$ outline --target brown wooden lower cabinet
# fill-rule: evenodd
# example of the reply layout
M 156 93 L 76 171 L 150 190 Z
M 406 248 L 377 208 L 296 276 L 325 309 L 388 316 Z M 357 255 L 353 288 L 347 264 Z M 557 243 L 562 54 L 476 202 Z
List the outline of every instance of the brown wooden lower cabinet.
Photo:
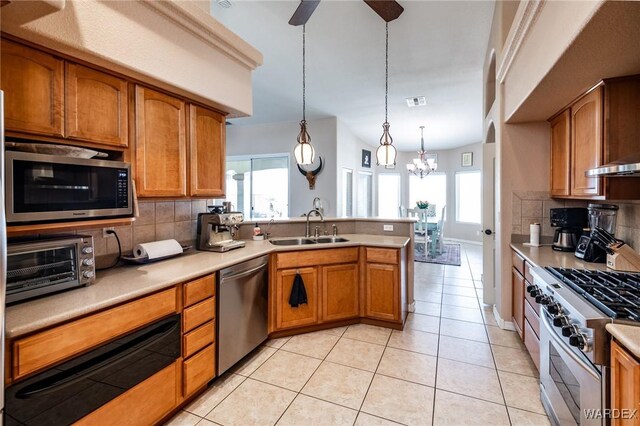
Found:
M 82 426 L 110 426 L 116 424 L 123 426 L 132 425 L 151 425 L 156 423 L 176 407 L 178 403 L 178 395 L 176 391 L 182 361 L 177 361 L 160 371 L 151 377 L 80 420 L 75 424 Z
M 365 312 L 366 317 L 374 319 L 397 321 L 400 319 L 399 269 L 397 265 L 367 263 L 366 268 L 366 280 L 365 289 L 366 293 Z
M 539 338 L 535 333 L 529 321 L 525 319 L 524 324 L 524 343 L 535 365 L 538 370 L 540 369 L 540 342 Z
M 275 293 L 276 301 L 276 328 L 277 330 L 303 326 L 313 325 L 319 322 L 318 299 L 318 271 L 316 267 L 308 267 L 306 268 L 297 268 L 278 270 L 276 274 L 276 289 Z M 298 273 L 304 282 L 307 298 L 307 303 L 293 307 L 289 304 L 289 300 L 295 278 Z
M 611 408 L 621 410 L 630 410 L 624 412 L 629 412 L 633 410 L 637 410 L 635 418 L 615 418 L 610 422 L 614 426 L 640 426 L 640 362 L 624 348 L 615 341 L 611 341 Z
M 525 282 L 524 278 L 515 267 L 512 270 L 512 315 L 513 323 L 520 337 L 523 338 L 524 322 L 524 302 Z
M 322 321 L 332 321 L 358 317 L 359 315 L 359 293 L 358 270 L 358 263 L 353 264 L 335 265 L 322 267 Z
M 215 375 L 215 349 L 213 343 L 207 347 L 183 362 L 183 389 L 185 397 L 189 397 L 192 393 L 206 385 Z

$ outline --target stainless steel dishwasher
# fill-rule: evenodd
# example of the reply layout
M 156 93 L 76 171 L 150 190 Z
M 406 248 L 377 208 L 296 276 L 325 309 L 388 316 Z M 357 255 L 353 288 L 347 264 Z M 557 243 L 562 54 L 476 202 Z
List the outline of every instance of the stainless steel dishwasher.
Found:
M 220 271 L 218 293 L 218 375 L 223 373 L 267 339 L 268 261 L 268 256 L 262 256 Z

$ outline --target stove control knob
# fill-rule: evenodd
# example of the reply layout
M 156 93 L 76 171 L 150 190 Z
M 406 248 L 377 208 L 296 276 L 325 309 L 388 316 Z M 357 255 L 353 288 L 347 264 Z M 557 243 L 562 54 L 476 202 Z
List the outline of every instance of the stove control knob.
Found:
M 553 318 L 553 325 L 556 327 L 563 327 L 568 325 L 569 323 L 568 319 L 565 315 L 561 314 L 560 314 Z
M 93 253 L 93 248 L 91 247 L 86 247 L 82 248 L 82 253 L 85 254 L 89 254 Z
M 581 351 L 585 352 L 589 352 L 591 349 L 589 344 L 588 339 L 584 334 L 580 333 L 575 333 L 577 334 L 572 334 L 569 338 L 569 343 L 571 346 L 578 347 Z
M 536 296 L 535 300 L 538 304 L 545 305 L 549 304 L 551 302 L 551 298 L 545 295 L 538 295 L 540 296 Z
M 531 284 L 526 287 L 526 291 L 530 293 L 530 295 L 533 290 L 537 290 L 537 286 L 532 284 Z
M 553 315 L 559 314 L 561 309 L 560 305 L 557 303 L 550 303 L 547 307 L 548 312 Z
M 542 293 L 536 286 L 536 288 L 529 292 L 530 296 L 534 298 L 538 297 L 538 296 L 542 295 Z
M 93 277 L 94 276 L 94 272 L 92 271 L 84 271 L 82 275 L 84 276 L 82 277 L 89 279 Z
M 570 324 L 562 327 L 562 335 L 565 337 L 569 337 L 574 334 L 576 330 L 574 328 L 576 327 L 572 324 Z
M 93 259 L 84 259 L 82 262 L 83 265 L 86 266 L 90 266 L 94 264 Z

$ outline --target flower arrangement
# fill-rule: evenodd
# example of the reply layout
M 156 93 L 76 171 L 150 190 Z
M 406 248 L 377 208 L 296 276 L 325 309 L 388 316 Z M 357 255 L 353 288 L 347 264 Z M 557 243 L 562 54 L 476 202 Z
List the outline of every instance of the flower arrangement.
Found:
M 429 205 L 429 202 L 425 200 L 426 201 L 417 201 L 416 204 L 419 209 L 427 209 Z

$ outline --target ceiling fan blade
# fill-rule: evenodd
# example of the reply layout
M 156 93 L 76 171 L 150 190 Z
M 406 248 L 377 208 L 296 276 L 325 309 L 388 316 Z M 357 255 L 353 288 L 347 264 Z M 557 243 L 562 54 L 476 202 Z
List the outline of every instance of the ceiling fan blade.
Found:
M 320 0 L 301 0 L 301 2 L 289 21 L 289 24 L 295 26 L 305 25 L 319 4 Z
M 364 0 L 365 3 L 378 14 L 381 18 L 387 22 L 393 21 L 399 17 L 403 13 L 404 9 L 400 4 L 393 0 Z

